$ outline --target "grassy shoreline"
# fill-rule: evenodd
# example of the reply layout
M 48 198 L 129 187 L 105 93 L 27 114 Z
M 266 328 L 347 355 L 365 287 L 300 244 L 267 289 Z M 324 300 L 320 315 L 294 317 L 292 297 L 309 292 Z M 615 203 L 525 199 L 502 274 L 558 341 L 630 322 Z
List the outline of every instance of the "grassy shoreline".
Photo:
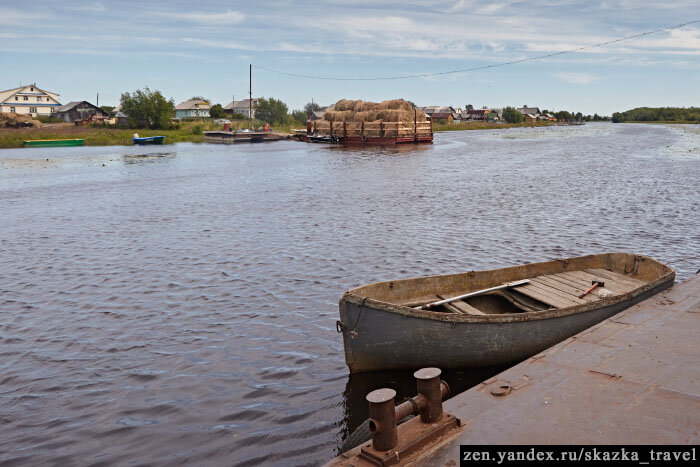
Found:
M 473 122 L 467 122 L 463 123 L 455 123 L 433 124 L 433 132 L 459 131 L 472 130 L 499 129 L 529 127 L 541 127 L 561 125 L 561 123 L 551 122 L 532 122 L 515 124 L 503 123 Z
M 700 125 L 700 121 L 623 121 L 621 122 L 616 122 L 619 123 L 631 123 L 654 124 L 671 124 L 675 125 L 677 124 L 696 125 Z
M 135 132 L 141 137 L 145 137 L 162 135 L 166 136 L 163 144 L 172 144 L 182 142 L 200 143 L 204 141 L 203 131 L 216 130 L 222 130 L 222 125 L 214 125 L 208 122 L 182 122 L 178 128 L 166 130 L 132 129 L 127 129 L 108 127 L 81 127 L 67 124 L 45 125 L 40 128 L 6 128 L 0 129 L 0 148 L 4 149 L 11 148 L 21 148 L 24 140 L 65 139 L 84 139 L 86 146 L 132 145 L 132 137 Z M 247 127 L 248 121 L 243 122 L 234 122 L 234 128 Z M 289 132 L 290 127 L 273 127 L 273 131 Z

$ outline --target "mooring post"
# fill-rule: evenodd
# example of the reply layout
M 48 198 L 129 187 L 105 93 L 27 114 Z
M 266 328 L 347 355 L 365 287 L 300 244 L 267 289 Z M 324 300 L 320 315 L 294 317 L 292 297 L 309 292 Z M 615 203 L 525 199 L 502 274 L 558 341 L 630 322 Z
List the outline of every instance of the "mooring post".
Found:
M 440 377 L 442 371 L 438 368 L 424 368 L 413 373 L 417 381 L 417 385 L 418 393 L 427 399 L 424 406 L 419 405 L 419 411 L 422 421 L 425 423 L 435 422 L 440 420 L 443 414 L 442 403 L 442 393 Z
M 372 433 L 373 448 L 378 451 L 386 451 L 395 447 L 398 443 L 398 437 L 394 399 L 396 392 L 392 389 L 385 388 L 372 391 L 365 397 L 369 404 L 369 428 Z
M 373 448 L 377 451 L 387 451 L 394 448 L 398 445 L 398 434 L 397 421 L 411 415 L 420 415 L 420 422 L 433 424 L 442 420 L 443 416 L 442 400 L 449 396 L 449 387 L 446 382 L 440 380 L 441 370 L 437 368 L 423 368 L 414 373 L 417 383 L 418 395 L 396 406 L 393 401 L 396 395 L 394 390 L 387 388 L 378 389 L 369 393 L 366 398 L 369 403 L 369 428 L 372 434 Z

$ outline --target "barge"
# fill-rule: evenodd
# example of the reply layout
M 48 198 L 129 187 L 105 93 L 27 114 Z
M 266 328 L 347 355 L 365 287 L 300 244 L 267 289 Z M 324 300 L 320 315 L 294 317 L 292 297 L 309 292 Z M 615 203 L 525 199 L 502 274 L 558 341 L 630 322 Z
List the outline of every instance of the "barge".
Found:
M 382 121 L 363 122 L 351 121 L 334 121 L 318 120 L 314 122 L 308 121 L 305 142 L 327 142 L 348 145 L 390 145 L 424 143 L 433 143 L 433 130 L 431 121 L 418 121 L 417 110 L 413 110 L 413 121 L 400 121 L 396 122 Z
M 211 143 L 235 144 L 240 143 L 256 143 L 276 141 L 286 139 L 286 135 L 267 131 L 240 131 L 236 132 L 223 130 L 225 131 L 203 131 L 205 142 Z

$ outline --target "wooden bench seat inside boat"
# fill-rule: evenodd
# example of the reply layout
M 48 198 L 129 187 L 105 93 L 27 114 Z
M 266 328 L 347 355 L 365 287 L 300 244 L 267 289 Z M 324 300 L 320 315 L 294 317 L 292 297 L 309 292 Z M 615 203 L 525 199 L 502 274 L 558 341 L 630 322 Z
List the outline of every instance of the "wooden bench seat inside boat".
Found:
M 530 279 L 528 284 L 518 286 L 456 301 L 444 305 L 438 311 L 452 313 L 476 315 L 531 312 L 555 308 L 565 308 L 599 301 L 603 298 L 625 294 L 645 284 L 642 280 L 621 273 L 599 268 L 594 268 L 539 276 Z M 578 297 L 597 280 L 605 282 L 603 287 L 598 287 L 582 298 Z M 434 296 L 440 300 L 457 294 L 443 294 Z

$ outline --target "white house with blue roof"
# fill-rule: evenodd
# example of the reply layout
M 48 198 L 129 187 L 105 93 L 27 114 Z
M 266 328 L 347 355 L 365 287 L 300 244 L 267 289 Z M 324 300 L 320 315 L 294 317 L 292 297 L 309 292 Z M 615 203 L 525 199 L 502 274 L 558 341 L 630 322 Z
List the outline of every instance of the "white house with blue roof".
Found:
M 4 91 L 0 91 L 0 113 L 12 113 L 36 116 L 49 116 L 57 110 L 61 105 L 58 100 L 59 94 L 43 90 L 39 88 L 34 84 L 27 85 Z

